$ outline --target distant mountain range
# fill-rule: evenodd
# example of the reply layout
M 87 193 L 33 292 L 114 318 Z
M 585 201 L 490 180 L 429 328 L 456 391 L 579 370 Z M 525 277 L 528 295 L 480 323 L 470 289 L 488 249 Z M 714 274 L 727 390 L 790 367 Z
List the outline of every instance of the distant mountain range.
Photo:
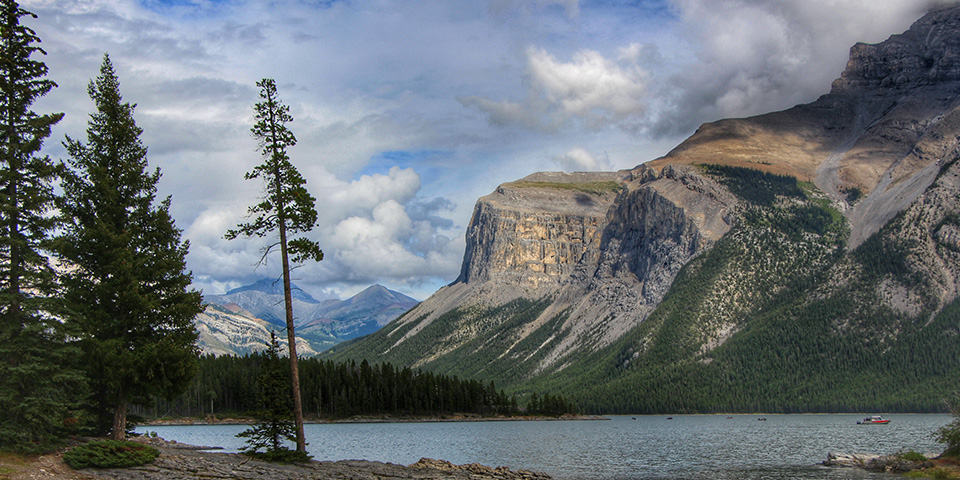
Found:
M 198 343 L 203 353 L 243 355 L 263 348 L 268 341 L 270 330 L 275 330 L 284 340 L 287 335 L 281 333 L 285 326 L 282 284 L 272 279 L 262 279 L 252 284 L 231 290 L 222 295 L 206 295 L 203 300 L 209 307 L 195 319 L 200 336 Z M 379 285 L 373 285 L 354 296 L 344 300 L 331 299 L 320 302 L 294 285 L 292 294 L 297 337 L 303 341 L 298 341 L 298 353 L 309 356 L 325 350 L 338 343 L 372 333 L 418 304 L 417 300 Z

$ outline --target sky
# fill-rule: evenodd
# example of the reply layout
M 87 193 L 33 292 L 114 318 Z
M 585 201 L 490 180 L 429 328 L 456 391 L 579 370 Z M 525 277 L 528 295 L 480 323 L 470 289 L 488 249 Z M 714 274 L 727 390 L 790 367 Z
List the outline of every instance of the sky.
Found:
M 41 37 L 49 76 L 59 86 L 33 106 L 38 113 L 65 112 L 43 152 L 65 160 L 64 137 L 85 140 L 87 121 L 95 108 L 86 91 L 108 53 L 119 77 L 124 101 L 137 105 L 134 115 L 152 167 L 160 167 L 159 197 L 172 196 L 172 214 L 191 246 L 187 260 L 196 288 L 213 295 L 280 273 L 279 257 L 271 256 L 260 266 L 264 239 L 223 239 L 224 233 L 246 219 L 246 209 L 258 202 L 264 186 L 243 176 L 262 161 L 250 131 L 261 78 L 273 78 L 294 119 L 289 125 L 299 143 L 287 151 L 317 202 L 319 224 L 308 236 L 320 243 L 326 258 L 294 270 L 294 282 L 318 299 L 347 297 L 377 283 L 422 300 L 459 275 L 465 245 L 464 237 L 476 200 L 501 184 L 540 171 L 588 171 L 628 169 L 663 155 L 706 122 L 785 109 L 826 94 L 847 63 L 849 48 L 857 42 L 876 43 L 905 30 L 932 5 L 925 0 L 62 0 L 21 0 L 21 5 L 39 17 L 23 21 Z

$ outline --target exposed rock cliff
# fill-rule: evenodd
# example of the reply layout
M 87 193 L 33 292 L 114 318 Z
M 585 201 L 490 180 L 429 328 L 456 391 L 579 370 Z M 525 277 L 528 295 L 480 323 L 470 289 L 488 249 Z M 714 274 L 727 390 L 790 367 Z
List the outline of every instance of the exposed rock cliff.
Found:
M 494 363 L 533 362 L 532 369 L 541 371 L 585 346 L 588 352 L 606 346 L 643 321 L 662 299 L 678 269 L 730 229 L 731 208 L 737 203 L 731 194 L 692 167 L 668 167 L 658 173 L 643 165 L 634 170 L 604 174 L 537 174 L 499 187 L 495 192 L 478 201 L 467 235 L 468 243 L 461 277 L 376 335 L 387 339 L 379 353 L 407 356 L 418 353 L 418 367 L 456 351 L 464 353 L 476 348 L 496 350 Z M 498 313 L 489 312 L 517 300 L 540 302 L 535 313 L 527 310 L 528 322 L 513 322 L 514 310 Z M 472 344 L 487 335 L 498 346 L 478 347 Z M 430 345 L 423 351 L 423 331 L 429 329 Z M 554 331 L 537 343 L 530 339 L 542 336 L 544 327 Z M 458 311 L 456 320 L 438 318 Z M 564 321 L 555 324 L 561 313 Z

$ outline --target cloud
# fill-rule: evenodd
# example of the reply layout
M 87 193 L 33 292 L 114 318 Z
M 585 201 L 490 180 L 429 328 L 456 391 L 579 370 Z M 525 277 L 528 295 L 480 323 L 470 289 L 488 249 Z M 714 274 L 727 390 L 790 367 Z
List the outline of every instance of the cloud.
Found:
M 609 156 L 605 153 L 598 158 L 583 148 L 577 147 L 564 154 L 554 157 L 554 161 L 561 166 L 563 170 L 568 172 L 583 171 L 609 171 L 614 169 L 609 160 Z
M 556 6 L 563 8 L 567 17 L 573 19 L 578 17 L 580 13 L 580 9 L 579 0 L 492 0 L 490 3 L 493 11 L 502 13 L 520 10 L 530 15 L 532 9 L 546 9 Z
M 616 60 L 610 60 L 593 50 L 578 50 L 568 62 L 559 61 L 544 49 L 531 47 L 527 49 L 526 55 L 528 91 L 526 100 L 521 102 L 495 101 L 475 96 L 459 98 L 463 106 L 474 107 L 488 114 L 491 121 L 498 125 L 518 124 L 552 131 L 572 121 L 579 121 L 593 128 L 601 128 L 616 122 L 630 123 L 630 119 L 644 114 L 646 106 L 646 96 L 649 74 L 636 63 L 639 54 L 623 54 Z
M 928 8 L 931 3 L 900 0 L 807 0 L 800 2 L 772 2 L 761 0 L 671 0 L 681 22 L 679 27 L 690 43 L 689 49 L 694 55 L 683 67 L 657 80 L 659 97 L 671 100 L 658 107 L 658 119 L 653 129 L 658 133 L 688 131 L 703 122 L 722 118 L 748 116 L 788 108 L 798 103 L 806 103 L 829 91 L 832 80 L 838 77 L 845 65 L 849 48 L 857 42 L 876 43 L 904 30 Z
M 458 274 L 462 252 L 462 242 L 452 241 L 452 222 L 444 216 L 454 208 L 453 202 L 444 198 L 423 198 L 418 194 L 421 188 L 420 177 L 413 169 L 393 166 L 386 174 L 363 175 L 347 183 L 328 173 L 309 189 L 318 199 L 319 226 L 307 236 L 318 241 L 325 253 L 325 259 L 318 263 L 304 265 L 298 272 L 301 286 L 315 292 L 331 285 L 368 285 L 373 283 L 418 286 Z M 245 208 L 226 202 L 200 213 L 184 233 L 193 244 L 188 260 L 191 267 L 205 275 L 196 281 L 205 288 L 216 289 L 228 285 L 222 279 L 241 279 L 238 284 L 264 276 L 276 275 L 279 267 L 275 258 L 267 258 L 267 263 L 254 272 L 253 268 L 262 257 L 263 249 L 271 240 L 241 238 L 233 241 L 225 241 L 222 234 L 244 219 Z
M 528 46 L 525 53 L 524 95 L 522 100 L 506 100 L 478 95 L 457 97 L 463 106 L 483 112 L 491 124 L 499 128 L 519 127 L 551 133 L 589 131 L 615 126 L 627 132 L 652 139 L 689 133 L 702 123 L 723 118 L 754 115 L 809 102 L 829 90 L 831 81 L 843 71 L 849 47 L 858 42 L 880 42 L 892 33 L 903 31 L 929 7 L 938 2 L 897 0 L 810 0 L 799 2 L 772 2 L 764 0 L 671 0 L 670 5 L 675 18 L 662 22 L 671 26 L 671 34 L 651 36 L 648 40 L 606 44 L 604 50 L 579 48 L 569 55 L 569 60 L 560 60 L 558 44 Z
M 22 0 L 24 6 L 40 16 L 27 22 L 42 38 L 51 77 L 60 86 L 36 104 L 36 111 L 67 113 L 45 145 L 45 152 L 62 159 L 64 134 L 82 139 L 92 107 L 85 86 L 97 73 L 104 52 L 109 52 L 120 77 L 124 100 L 139 104 L 135 115 L 149 149 L 149 162 L 163 170 L 159 194 L 173 196 L 172 212 L 192 246 L 188 260 L 198 285 L 214 293 L 272 273 L 276 262 L 254 271 L 263 243 L 252 240 L 223 241 L 222 232 L 242 220 L 246 207 L 257 200 L 262 184 L 243 180 L 243 174 L 262 161 L 249 131 L 259 78 L 275 78 L 295 120 L 290 126 L 300 142 L 289 152 L 317 199 L 322 224 L 312 233 L 328 254 L 325 261 L 298 269 L 299 282 L 311 292 L 358 291 L 366 282 L 408 287 L 406 292 L 422 298 L 458 275 L 466 228 L 475 200 L 501 184 L 543 169 L 586 170 L 628 168 L 663 154 L 705 121 L 781 109 L 817 98 L 843 69 L 848 48 L 858 41 L 876 42 L 905 29 L 927 4 L 917 0 L 639 0 L 608 2 L 546 0 L 323 2 L 302 1 Z

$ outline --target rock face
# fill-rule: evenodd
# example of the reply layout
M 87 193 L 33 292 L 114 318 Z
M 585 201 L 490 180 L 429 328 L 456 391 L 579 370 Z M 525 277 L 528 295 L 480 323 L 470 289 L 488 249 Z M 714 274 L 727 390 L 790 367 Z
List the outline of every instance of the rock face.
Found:
M 203 354 L 222 355 L 244 355 L 265 349 L 269 343 L 271 324 L 254 316 L 234 304 L 225 306 L 207 305 L 204 311 L 193 320 L 199 334 L 197 344 Z M 318 353 L 309 342 L 298 336 L 297 348 L 298 354 L 312 356 Z M 282 346 L 281 350 L 286 352 L 286 335 L 276 335 Z
M 622 395 L 621 409 L 644 402 L 652 412 L 672 408 L 758 408 L 744 399 L 817 360 L 825 367 L 811 376 L 837 374 L 837 382 L 866 374 L 861 363 L 828 357 L 822 348 L 831 347 L 830 356 L 861 348 L 879 370 L 904 362 L 891 352 L 913 348 L 896 344 L 902 337 L 957 352 L 955 319 L 937 316 L 960 295 L 960 64 L 960 7 L 934 9 L 905 32 L 877 45 L 854 45 L 846 71 L 818 101 L 779 112 L 706 124 L 666 156 L 625 171 L 605 173 L 540 173 L 503 185 L 479 200 L 467 232 L 465 260 L 458 279 L 373 335 L 334 353 L 333 357 L 389 361 L 517 385 L 531 379 L 555 386 L 564 372 L 567 391 Z M 847 399 L 833 399 L 820 381 L 797 378 L 795 399 L 808 394 L 823 409 L 843 408 Z M 684 375 L 698 375 L 697 383 L 713 389 L 688 403 L 673 400 L 695 390 Z M 936 368 L 960 372 L 960 359 L 944 357 Z M 871 382 L 864 378 L 857 386 L 877 398 L 891 393 L 870 390 Z M 760 190 L 772 192 L 766 201 L 749 197 Z M 767 403 L 779 409 L 792 399 Z M 647 385 L 652 391 L 638 392 L 634 384 Z M 765 361 L 784 369 L 780 377 Z
M 692 167 L 669 167 L 657 172 L 643 165 L 633 170 L 604 174 L 537 174 L 499 187 L 495 192 L 479 200 L 468 231 L 464 266 L 458 280 L 430 297 L 381 333 L 391 339 L 382 351 L 421 350 L 417 366 L 456 351 L 468 351 L 478 336 L 495 335 L 503 358 L 536 360 L 535 370 L 546 369 L 587 343 L 593 350 L 607 345 L 644 320 L 662 298 L 680 267 L 729 230 L 735 197 Z M 457 308 L 496 308 L 517 299 L 545 301 L 549 304 L 523 325 L 512 325 L 509 332 L 500 332 L 505 318 L 486 319 L 478 324 L 433 325 L 434 321 Z M 422 351 L 422 340 L 413 340 L 425 329 L 443 329 L 443 339 Z M 556 330 L 536 345 L 526 345 L 563 311 L 565 319 L 561 324 L 547 327 Z
M 850 454 L 835 452 L 829 452 L 827 459 L 823 462 L 823 466 L 834 467 L 859 468 L 871 471 L 903 474 L 902 473 L 933 467 L 934 463 L 928 460 L 920 461 L 907 460 L 897 455 L 855 454 Z

